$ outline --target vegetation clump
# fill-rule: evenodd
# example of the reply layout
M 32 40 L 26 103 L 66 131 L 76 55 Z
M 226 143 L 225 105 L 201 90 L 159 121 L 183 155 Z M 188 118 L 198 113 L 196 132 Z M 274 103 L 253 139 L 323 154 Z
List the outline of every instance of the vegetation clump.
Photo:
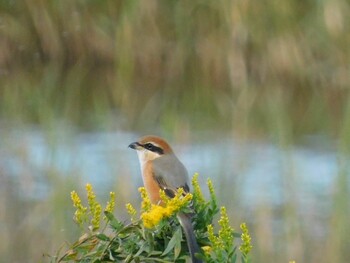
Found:
M 242 233 L 236 233 L 230 224 L 225 207 L 218 208 L 215 192 L 211 179 L 207 182 L 210 195 L 209 201 L 205 199 L 198 182 L 198 173 L 192 178 L 193 193 L 184 195 L 183 190 L 179 190 L 177 195 L 171 199 L 166 196 L 164 192 L 160 193 L 162 200 L 162 205 L 151 204 L 145 189 L 142 186 L 139 190 L 142 200 L 141 209 L 139 213 L 130 203 L 126 204 L 126 209 L 130 217 L 130 222 L 126 223 L 119 220 L 112 214 L 115 204 L 115 193 L 111 191 L 109 200 L 102 216 L 102 206 L 97 201 L 91 184 L 86 185 L 88 205 L 83 207 L 80 196 L 74 191 L 70 194 L 75 209 L 74 220 L 83 232 L 82 236 L 74 243 L 69 248 L 63 255 L 52 256 L 51 262 L 185 262 L 189 257 L 186 241 L 176 216 L 178 212 L 192 213 L 195 234 L 202 251 L 197 257 L 206 262 L 239 262 L 246 263 L 250 262 L 249 253 L 252 247 L 251 240 L 246 223 L 241 224 Z M 220 212 L 218 223 L 218 234 L 214 230 L 214 217 Z

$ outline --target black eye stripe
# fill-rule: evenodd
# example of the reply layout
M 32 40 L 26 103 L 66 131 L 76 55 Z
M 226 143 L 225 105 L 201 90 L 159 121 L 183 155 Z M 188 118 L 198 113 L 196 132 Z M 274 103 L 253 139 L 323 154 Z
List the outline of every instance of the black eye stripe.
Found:
M 163 149 L 159 147 L 154 145 L 151 143 L 146 143 L 142 146 L 146 149 L 153 152 L 160 154 L 164 154 L 164 153 Z

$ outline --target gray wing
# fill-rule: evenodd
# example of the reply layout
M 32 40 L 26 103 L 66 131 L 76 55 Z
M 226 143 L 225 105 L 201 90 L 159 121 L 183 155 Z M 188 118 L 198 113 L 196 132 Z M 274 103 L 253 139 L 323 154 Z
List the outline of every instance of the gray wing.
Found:
M 155 179 L 158 183 L 161 189 L 163 189 L 169 197 L 174 197 L 178 188 L 184 188 L 185 192 L 189 192 L 188 177 L 188 173 L 186 169 L 183 164 L 179 161 L 175 155 L 166 155 L 153 160 L 154 175 L 153 175 Z

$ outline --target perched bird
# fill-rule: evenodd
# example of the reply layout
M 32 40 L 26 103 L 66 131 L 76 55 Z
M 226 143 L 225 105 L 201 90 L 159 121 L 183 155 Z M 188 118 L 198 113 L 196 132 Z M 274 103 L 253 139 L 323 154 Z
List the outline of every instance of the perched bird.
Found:
M 129 147 L 136 150 L 139 158 L 144 186 L 152 203 L 157 204 L 161 202 L 159 191 L 161 188 L 170 198 L 174 197 L 178 189 L 182 187 L 185 192 L 189 192 L 188 174 L 186 169 L 176 156 L 168 143 L 162 138 L 155 136 L 146 136 L 130 144 Z M 194 254 L 200 252 L 194 233 L 190 215 L 180 212 L 177 216 L 184 231 L 192 260 L 193 263 L 199 263 L 203 261 L 196 258 Z

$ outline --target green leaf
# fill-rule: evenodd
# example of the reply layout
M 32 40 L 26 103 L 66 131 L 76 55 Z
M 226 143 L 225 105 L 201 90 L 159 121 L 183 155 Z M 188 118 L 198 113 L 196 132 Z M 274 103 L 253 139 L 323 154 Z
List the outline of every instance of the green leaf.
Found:
M 162 256 L 163 256 L 169 253 L 174 247 L 177 243 L 180 243 L 180 247 L 181 245 L 182 235 L 182 231 L 181 227 L 178 227 L 176 231 L 173 236 L 169 242 L 167 247 L 163 253 Z
M 76 251 L 72 251 L 70 254 L 66 254 L 61 260 L 62 261 L 66 261 L 75 260 L 77 257 L 77 253 Z
M 178 242 L 176 242 L 174 249 L 174 260 L 177 259 L 180 254 L 182 246 L 181 247 L 182 236 L 182 232 L 181 228 L 179 229 L 178 230 L 179 233 Z
M 139 249 L 134 256 L 137 257 L 144 251 L 147 251 L 148 247 L 147 243 L 145 242 L 143 242 Z
M 231 260 L 231 263 L 235 263 L 237 259 L 237 254 L 234 254 Z
M 108 220 L 111 221 L 115 219 L 114 215 L 110 212 L 108 211 L 104 211 L 104 213 Z
M 154 256 L 160 255 L 163 253 L 160 251 L 153 251 L 148 254 Z
M 100 240 L 104 241 L 108 241 L 111 239 L 109 237 L 102 233 L 98 234 L 95 236 Z
M 109 221 L 110 226 L 116 231 L 119 231 L 124 225 L 123 223 L 115 218 L 113 214 L 107 211 L 104 211 L 105 216 L 106 216 Z

